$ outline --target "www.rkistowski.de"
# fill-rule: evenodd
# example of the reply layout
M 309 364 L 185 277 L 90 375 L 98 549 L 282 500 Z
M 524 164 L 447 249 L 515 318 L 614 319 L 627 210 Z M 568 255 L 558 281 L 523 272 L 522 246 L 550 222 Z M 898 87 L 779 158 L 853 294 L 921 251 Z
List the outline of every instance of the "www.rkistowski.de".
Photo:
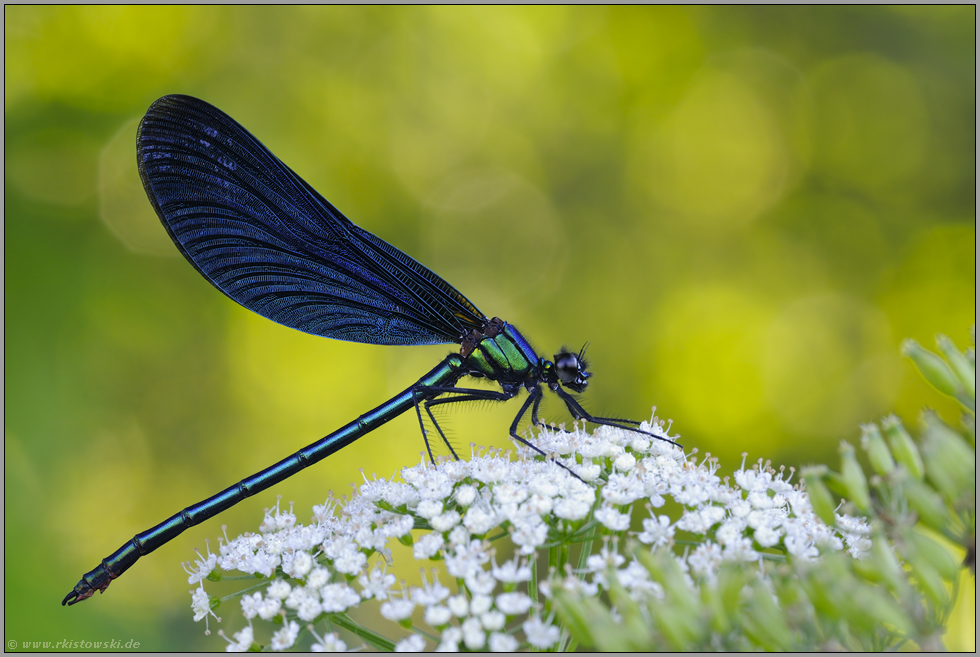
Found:
M 6 640 L 6 650 L 24 649 L 29 650 L 100 650 L 123 649 L 139 649 L 141 642 L 134 640 L 125 641 L 117 639 L 104 641 L 96 640 L 71 640 L 49 641 L 26 641 Z

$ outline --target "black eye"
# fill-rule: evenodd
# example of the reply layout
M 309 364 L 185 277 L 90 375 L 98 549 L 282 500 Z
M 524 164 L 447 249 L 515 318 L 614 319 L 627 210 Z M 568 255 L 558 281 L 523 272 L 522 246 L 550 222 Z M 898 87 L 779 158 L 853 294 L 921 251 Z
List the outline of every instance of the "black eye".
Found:
M 582 392 L 587 387 L 589 374 L 585 369 L 586 364 L 583 358 L 579 355 L 567 351 L 563 351 L 555 356 L 555 369 L 560 382 L 565 386 L 576 392 Z
M 560 379 L 564 384 L 574 379 L 578 372 L 579 367 L 579 363 L 577 355 L 567 352 L 563 352 L 555 356 L 555 365 Z

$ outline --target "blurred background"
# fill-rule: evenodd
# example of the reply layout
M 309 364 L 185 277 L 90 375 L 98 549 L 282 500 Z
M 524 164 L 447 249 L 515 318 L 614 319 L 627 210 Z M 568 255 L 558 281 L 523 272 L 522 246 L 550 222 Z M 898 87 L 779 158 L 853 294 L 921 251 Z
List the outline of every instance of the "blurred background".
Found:
M 132 535 L 318 439 L 409 386 L 450 351 L 446 346 L 403 348 L 344 343 L 301 334 L 248 312 L 218 293 L 177 253 L 144 196 L 135 162 L 135 127 L 152 100 L 171 92 L 199 96 L 233 116 L 352 220 L 434 269 L 486 313 L 515 323 L 543 355 L 586 344 L 594 375 L 584 403 L 596 414 L 648 419 L 653 405 L 688 447 L 720 457 L 724 474 L 739 468 L 742 453 L 788 466 L 837 461 L 838 442 L 859 438 L 858 424 L 895 410 L 913 428 L 925 403 L 955 422 L 956 405 L 932 394 L 898 350 L 906 336 L 932 347 L 938 331 L 965 347 L 975 316 L 975 7 L 629 8 L 271 7 L 154 8 L 5 6 L 4 234 L 5 640 L 137 640 L 145 650 L 222 649 L 225 643 L 193 622 L 182 563 L 220 535 L 253 531 L 280 494 L 304 523 L 331 490 L 347 495 L 364 473 L 385 476 L 418 461 L 423 445 L 414 417 L 404 416 L 296 477 L 187 533 L 136 565 L 104 595 L 68 609 L 59 604 L 80 577 Z M 520 403 L 446 409 L 441 422 L 466 455 L 470 443 L 508 447 L 507 429 Z M 949 648 L 974 649 L 973 580 L 948 639 Z M 234 602 L 221 610 L 229 634 L 244 624 Z M 398 577 L 418 578 L 412 559 L 395 555 Z M 570 420 L 560 404 L 550 404 L 545 417 L 558 423 Z

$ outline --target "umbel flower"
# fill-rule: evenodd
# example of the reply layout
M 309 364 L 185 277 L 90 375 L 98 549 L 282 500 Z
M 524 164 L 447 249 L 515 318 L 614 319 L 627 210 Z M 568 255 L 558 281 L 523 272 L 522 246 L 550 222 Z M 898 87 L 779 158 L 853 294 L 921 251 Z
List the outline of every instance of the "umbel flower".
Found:
M 805 482 L 792 482 L 793 474 L 760 461 L 721 479 L 717 461 L 638 433 L 600 427 L 594 434 L 547 430 L 534 440 L 566 469 L 519 448 L 516 460 L 493 450 L 474 453 L 469 460 L 405 468 L 392 480 L 366 480 L 349 500 L 328 499 L 304 527 L 291 510 L 268 510 L 259 532 L 223 540 L 218 554 L 203 554 L 188 571 L 195 621 L 210 622 L 219 606 L 237 600 L 246 622 L 227 642 L 227 650 L 289 649 L 299 643 L 316 651 L 344 651 L 352 640 L 384 650 L 571 650 L 581 646 L 612 652 L 670 650 L 890 650 L 909 645 L 928 651 L 940 651 L 961 582 L 976 575 L 975 346 L 960 351 L 946 336 L 936 337 L 941 357 L 910 341 L 903 347 L 930 385 L 960 403 L 964 415 L 954 427 L 929 410 L 923 414 L 921 437 L 915 441 L 895 415 L 861 426 L 861 443 L 871 474 L 858 462 L 855 446 L 842 442 L 840 473 L 822 464 L 804 468 Z M 439 565 L 414 584 L 399 583 L 389 570 L 392 539 L 411 547 L 414 559 Z M 373 604 L 401 641 L 355 622 L 346 611 Z M 203 588 L 222 579 L 251 581 L 250 587 L 219 599 Z M 642 430 L 667 439 L 669 428 L 654 417 Z
M 549 430 L 537 437 L 536 444 L 579 476 L 579 480 L 552 462 L 520 449 L 516 460 L 492 449 L 474 453 L 468 461 L 424 463 L 402 470 L 396 480 L 366 480 L 350 500 L 331 499 L 313 508 L 312 523 L 299 524 L 293 511 L 277 507 L 267 512 L 259 532 L 222 540 L 219 553 L 203 555 L 189 570 L 195 621 L 213 616 L 215 606 L 238 596 L 246 626 L 228 640 L 228 651 L 258 648 L 256 635 L 271 636 L 267 645 L 275 651 L 290 648 L 308 630 L 315 650 L 346 650 L 334 629 L 348 629 L 376 647 L 400 650 L 466 650 L 569 649 L 574 641 L 556 618 L 556 597 L 567 608 L 570 599 L 594 597 L 616 585 L 632 600 L 664 599 L 666 582 L 659 581 L 645 556 L 661 552 L 676 562 L 682 588 L 713 584 L 724 564 L 737 564 L 765 578 L 767 561 L 814 560 L 824 551 L 845 551 L 858 559 L 870 550 L 870 529 L 862 519 L 841 517 L 836 529 L 827 526 L 815 514 L 805 491 L 784 470 L 774 471 L 768 464 L 742 465 L 731 480 L 718 477 L 718 462 L 635 432 L 600 426 L 595 432 Z M 414 558 L 426 565 L 442 564 L 442 574 L 423 574 L 419 584 L 399 584 L 387 569 L 392 540 L 411 546 Z M 373 600 L 378 602 L 382 618 L 412 633 L 397 643 L 384 637 L 380 629 L 359 627 L 345 612 Z M 259 579 L 256 585 L 219 601 L 205 593 L 204 583 L 234 571 Z M 656 418 L 641 429 L 668 439 L 667 427 Z M 549 560 L 545 578 L 538 571 L 546 553 Z M 662 512 L 669 504 L 674 517 Z

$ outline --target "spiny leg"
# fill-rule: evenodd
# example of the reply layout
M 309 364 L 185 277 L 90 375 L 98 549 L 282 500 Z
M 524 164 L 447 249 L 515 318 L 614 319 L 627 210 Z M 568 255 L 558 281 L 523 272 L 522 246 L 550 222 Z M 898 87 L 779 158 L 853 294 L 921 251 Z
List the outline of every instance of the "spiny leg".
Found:
M 426 412 L 436 430 L 453 457 L 456 462 L 460 460 L 449 440 L 445 435 L 430 408 L 432 400 L 427 400 L 424 404 Z
M 573 396 L 560 387 L 555 387 L 554 390 L 565 403 L 569 411 L 573 417 L 595 424 L 609 426 L 643 434 L 671 444 L 679 447 L 683 447 L 674 441 L 640 429 L 638 427 L 640 423 L 633 420 L 623 420 L 612 418 L 593 416 L 584 409 Z
M 574 477 L 585 483 L 583 479 L 572 470 L 556 459 L 551 459 L 544 451 L 518 435 L 517 430 L 520 421 L 527 411 L 533 404 L 532 415 L 532 421 L 535 425 L 544 426 L 536 417 L 537 411 L 543 396 L 541 388 L 537 386 L 529 391 L 529 396 L 522 406 L 515 418 L 510 428 L 510 436 L 516 441 L 526 446 L 535 451 L 547 459 L 555 463 L 565 470 Z
M 542 394 L 535 402 L 532 408 L 532 423 L 536 426 L 543 428 L 549 427 L 546 422 L 539 419 L 538 412 L 543 396 Z M 599 417 L 595 419 L 607 421 L 618 422 L 639 426 L 642 422 L 630 419 L 622 419 Z M 591 416 L 587 413 L 580 415 L 570 409 L 574 419 L 586 419 Z
M 541 402 L 543 398 L 543 394 L 539 394 L 535 400 L 532 409 L 532 423 L 536 426 L 543 428 L 548 428 L 545 422 L 539 419 L 538 414 L 539 409 Z
M 460 460 L 453 448 L 450 442 L 442 430 L 431 409 L 432 406 L 449 403 L 453 403 L 469 401 L 480 401 L 488 399 L 484 396 L 476 396 L 469 394 L 463 394 L 458 396 L 446 399 L 438 400 L 427 400 L 424 404 L 426 412 L 443 441 L 449 449 L 455 460 Z
M 629 419 L 622 419 L 599 417 L 593 416 L 586 412 L 580 405 L 575 402 L 575 408 L 569 405 L 568 407 L 571 414 L 575 420 L 595 421 L 598 420 L 597 424 L 607 424 L 628 430 L 643 433 L 647 433 L 635 428 L 642 424 L 638 421 Z M 535 401 L 532 411 L 532 421 L 535 425 L 543 428 L 547 428 L 547 424 L 538 418 L 538 412 L 543 395 L 542 395 Z M 627 424 L 636 426 L 624 426 L 615 423 Z
M 436 395 L 445 394 L 450 394 L 455 396 L 444 398 L 426 399 L 425 403 L 426 411 L 440 435 L 452 452 L 452 448 L 431 412 L 431 406 L 469 401 L 507 401 L 513 397 L 515 393 L 478 389 L 471 389 L 452 387 L 432 386 L 428 387 L 419 387 L 416 392 L 424 393 L 427 398 L 431 392 Z M 518 435 L 517 429 L 522 418 L 533 404 L 532 419 L 537 426 L 544 425 L 535 417 L 543 396 L 541 389 L 537 386 L 529 391 L 529 395 L 516 416 L 510 428 L 510 436 L 516 441 L 526 446 L 547 459 L 556 463 L 574 477 L 585 483 L 577 474 L 559 461 L 552 459 L 548 459 L 548 455 L 542 450 Z M 421 425 L 421 415 L 416 401 L 416 408 Z M 425 431 L 423 426 L 423 436 L 425 436 Z M 432 455 L 430 450 L 430 460 Z M 428 440 L 426 444 L 428 449 Z
M 426 412 L 435 428 L 455 459 L 460 460 L 448 439 L 431 411 L 431 407 L 442 404 L 470 401 L 506 401 L 513 396 L 502 392 L 452 387 L 419 386 L 412 394 L 422 393 Z M 423 435 L 431 462 L 435 463 L 421 416 L 419 398 L 414 397 L 415 406 Z M 451 394 L 456 396 L 440 399 L 428 398 L 430 394 L 436 395 L 445 394 Z
M 420 395 L 424 390 L 420 387 L 412 389 L 413 401 L 423 438 L 431 463 L 435 464 L 434 457 L 428 439 L 427 434 L 421 414 L 420 407 L 420 401 L 425 400 L 424 395 L 420 400 Z M 440 436 L 443 433 L 439 430 Z M 438 428 L 438 424 L 436 424 L 437 430 Z M 442 440 L 446 440 L 444 436 Z

